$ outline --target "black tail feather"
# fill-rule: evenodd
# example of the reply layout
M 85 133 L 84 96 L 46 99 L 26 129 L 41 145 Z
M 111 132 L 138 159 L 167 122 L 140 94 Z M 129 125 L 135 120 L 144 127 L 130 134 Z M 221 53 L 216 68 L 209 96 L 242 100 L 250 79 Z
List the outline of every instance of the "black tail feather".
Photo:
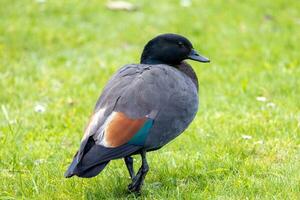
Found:
M 109 162 L 109 161 L 102 163 L 89 168 L 85 170 L 80 170 L 80 168 L 77 168 L 77 166 L 74 167 L 73 163 L 71 164 L 69 168 L 65 173 L 65 178 L 69 178 L 75 175 L 79 177 L 86 178 L 90 178 L 95 176 L 99 174 L 106 166 Z
M 79 152 L 76 153 L 71 164 L 66 172 L 64 176 L 67 178 L 69 178 L 75 175 L 79 177 L 87 177 L 85 178 L 93 177 L 100 173 L 105 167 L 109 162 L 111 160 L 120 158 L 128 156 L 133 154 L 140 150 L 143 147 L 129 144 L 125 144 L 121 146 L 114 148 L 108 148 L 100 145 L 96 145 L 92 137 L 91 137 L 81 143 L 85 145 L 85 147 L 81 146 Z
M 102 163 L 94 166 L 88 169 L 77 174 L 76 174 L 78 177 L 89 178 L 93 177 L 99 174 L 106 166 L 109 162 L 109 161 Z

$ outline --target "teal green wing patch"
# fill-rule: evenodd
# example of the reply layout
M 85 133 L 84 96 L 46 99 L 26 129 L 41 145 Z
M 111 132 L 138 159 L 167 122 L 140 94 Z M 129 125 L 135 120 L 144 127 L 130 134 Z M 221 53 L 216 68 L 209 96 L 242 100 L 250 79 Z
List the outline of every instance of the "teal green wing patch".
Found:
M 154 120 L 152 119 L 147 119 L 147 120 L 137 133 L 128 141 L 128 144 L 139 145 L 139 146 L 143 146 L 147 138 L 148 134 L 150 130 L 153 125 Z

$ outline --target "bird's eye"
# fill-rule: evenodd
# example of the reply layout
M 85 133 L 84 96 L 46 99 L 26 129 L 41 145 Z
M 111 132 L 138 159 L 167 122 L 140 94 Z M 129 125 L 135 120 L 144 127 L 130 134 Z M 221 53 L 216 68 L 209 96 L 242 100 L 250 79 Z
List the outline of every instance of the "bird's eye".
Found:
M 182 42 L 178 42 L 178 46 L 182 48 L 183 46 L 184 48 L 184 44 Z

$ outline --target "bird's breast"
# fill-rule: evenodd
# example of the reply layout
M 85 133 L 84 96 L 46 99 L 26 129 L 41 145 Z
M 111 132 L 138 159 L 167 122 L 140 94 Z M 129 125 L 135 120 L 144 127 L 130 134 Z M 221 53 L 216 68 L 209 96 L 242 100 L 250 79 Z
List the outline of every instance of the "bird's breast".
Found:
M 153 126 L 149 134 L 146 142 L 146 146 L 150 149 L 157 148 L 162 146 L 170 141 L 176 137 L 184 131 L 188 126 L 194 118 L 198 109 L 198 93 L 197 88 L 191 78 L 185 74 L 175 69 L 176 70 L 172 76 L 173 72 L 169 72 L 166 78 L 173 79 L 173 81 L 168 81 L 168 92 L 169 96 L 165 98 L 165 102 L 161 102 L 162 104 Z

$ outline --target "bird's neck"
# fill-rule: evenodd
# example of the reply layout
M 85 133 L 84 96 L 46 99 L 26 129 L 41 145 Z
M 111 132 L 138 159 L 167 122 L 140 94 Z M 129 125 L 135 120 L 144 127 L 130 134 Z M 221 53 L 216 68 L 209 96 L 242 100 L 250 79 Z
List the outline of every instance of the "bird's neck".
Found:
M 151 58 L 152 57 L 142 57 L 141 62 L 139 63 L 144 64 L 148 64 L 152 65 L 159 64 L 165 64 L 165 63 L 159 60 Z
M 198 79 L 196 74 L 192 67 L 187 62 L 183 61 L 178 65 L 173 66 L 176 68 L 180 71 L 185 74 L 189 77 L 190 77 L 197 89 L 198 92 Z
M 143 57 L 142 55 L 141 64 L 149 64 L 153 65 L 158 64 L 162 64 L 169 65 L 174 67 L 180 71 L 185 74 L 189 77 L 190 77 L 198 91 L 198 79 L 196 74 L 192 67 L 187 62 L 183 61 L 179 64 L 168 64 L 158 60 L 153 59 L 150 57 Z

